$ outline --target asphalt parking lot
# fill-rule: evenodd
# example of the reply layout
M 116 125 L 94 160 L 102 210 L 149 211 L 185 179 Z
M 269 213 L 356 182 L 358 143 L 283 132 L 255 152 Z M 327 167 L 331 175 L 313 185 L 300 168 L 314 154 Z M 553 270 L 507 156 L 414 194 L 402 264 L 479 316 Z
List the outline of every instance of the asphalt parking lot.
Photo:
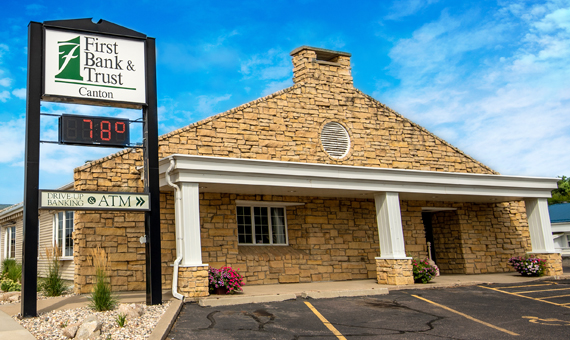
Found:
M 554 281 L 550 280 L 520 284 L 486 285 L 443 289 L 391 291 L 388 295 L 369 297 L 324 299 L 298 299 L 281 302 L 218 307 L 201 307 L 194 303 L 186 304 L 168 336 L 172 340 L 189 339 L 518 339 L 570 339 L 570 280 Z

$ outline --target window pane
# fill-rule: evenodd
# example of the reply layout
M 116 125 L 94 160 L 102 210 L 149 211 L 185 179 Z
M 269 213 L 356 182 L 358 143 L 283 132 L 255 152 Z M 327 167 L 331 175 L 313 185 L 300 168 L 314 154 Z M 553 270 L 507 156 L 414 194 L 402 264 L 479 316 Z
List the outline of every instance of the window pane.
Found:
M 270 244 L 269 231 L 268 208 L 266 207 L 254 207 L 254 213 L 255 235 L 255 244 Z
M 15 248 L 16 242 L 15 227 L 11 227 L 9 231 L 10 233 L 10 253 L 9 257 L 11 258 L 15 258 Z
M 251 207 L 239 207 L 238 205 L 237 210 L 238 236 L 238 243 L 247 244 L 252 244 L 253 242 L 252 236 L 251 213 Z
M 74 223 L 73 224 L 73 219 L 74 213 L 72 212 L 66 212 L 65 231 L 65 251 L 64 256 L 73 256 L 73 240 L 72 235 Z
M 285 235 L 285 225 L 284 208 L 272 208 L 271 210 L 272 220 L 271 218 L 273 243 L 276 244 L 286 244 Z
M 57 249 L 59 250 L 60 254 L 63 254 L 62 250 L 63 242 L 63 231 L 64 217 L 64 213 L 60 211 L 57 215 L 57 228 L 56 241 Z

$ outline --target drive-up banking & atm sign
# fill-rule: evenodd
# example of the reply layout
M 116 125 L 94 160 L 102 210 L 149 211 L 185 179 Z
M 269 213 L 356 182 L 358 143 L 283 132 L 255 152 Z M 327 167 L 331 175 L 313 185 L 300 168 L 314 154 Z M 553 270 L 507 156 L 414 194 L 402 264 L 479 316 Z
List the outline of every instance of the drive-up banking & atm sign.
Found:
M 44 97 L 73 97 L 77 99 L 73 102 L 82 102 L 94 100 L 142 104 L 146 103 L 145 80 L 145 41 L 121 38 L 110 35 L 100 35 L 46 28 L 45 32 L 44 81 Z

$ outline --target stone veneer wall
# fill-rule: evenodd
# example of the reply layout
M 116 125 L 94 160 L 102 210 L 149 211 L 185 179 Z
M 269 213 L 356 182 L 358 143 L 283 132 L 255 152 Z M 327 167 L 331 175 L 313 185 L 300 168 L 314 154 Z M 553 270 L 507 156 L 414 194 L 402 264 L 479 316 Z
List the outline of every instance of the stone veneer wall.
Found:
M 374 200 L 276 196 L 249 196 L 230 194 L 200 193 L 200 215 L 202 226 L 202 250 L 203 262 L 217 268 L 228 265 L 239 269 L 247 284 L 268 284 L 376 278 L 375 257 L 379 255 L 378 234 L 375 219 Z M 286 207 L 289 246 L 237 246 L 236 200 L 289 202 L 304 203 L 304 205 Z
M 344 165 L 455 172 L 495 174 L 495 172 L 434 135 L 353 87 L 349 56 L 339 56 L 335 61 L 337 65 L 312 62 L 316 55 L 315 51 L 305 49 L 293 55 L 294 86 L 161 136 L 159 140 L 159 158 L 174 154 L 182 154 Z M 94 272 L 89 257 L 89 248 L 100 245 L 109 253 L 111 258 L 113 290 L 131 290 L 144 288 L 144 248 L 137 239 L 144 234 L 143 215 L 134 213 L 83 212 L 76 215 L 74 256 L 76 292 L 89 292 Z M 306 271 L 319 267 L 322 272 L 311 273 L 311 280 L 326 280 L 346 272 L 353 278 L 370 277 L 376 266 L 372 259 L 369 233 L 350 229 L 363 221 L 351 222 L 341 214 L 328 218 L 322 210 L 302 222 L 299 217 L 291 216 L 292 245 L 302 251 L 310 250 L 313 257 Z M 142 192 L 143 188 L 138 167 L 142 165 L 140 151 L 128 149 L 77 168 L 74 174 L 74 188 L 80 191 L 119 191 Z M 202 239 L 207 260 L 238 262 L 237 239 L 227 228 L 218 228 L 222 220 L 235 219 L 233 211 L 219 208 L 223 213 L 203 222 L 208 232 Z M 344 159 L 332 159 L 323 149 L 319 139 L 321 127 L 329 121 L 339 122 L 347 128 L 351 138 L 351 149 Z M 174 254 L 174 227 L 169 219 L 174 217 L 171 194 L 161 194 L 161 223 L 163 246 L 163 284 L 171 281 L 172 270 L 168 264 L 172 263 Z M 260 277 L 250 276 L 255 282 L 277 282 L 279 276 Z M 349 232 L 337 235 L 335 219 L 348 226 Z M 308 273 L 299 271 L 299 276 L 299 280 L 306 280 Z M 417 251 L 423 245 L 416 243 L 407 245 Z M 212 214 L 213 206 L 200 214 Z M 247 259 L 241 258 L 241 263 L 247 263 Z M 357 249 L 361 244 L 363 251 Z
M 436 257 L 436 261 L 442 273 L 469 274 L 508 272 L 513 270 L 508 264 L 508 259 L 514 256 L 524 256 L 526 252 L 531 250 L 530 238 L 524 202 L 506 202 L 490 204 L 480 203 L 448 202 L 402 201 L 402 217 L 404 225 L 404 235 L 408 257 L 427 258 L 427 250 L 423 222 L 421 218 L 421 207 L 449 207 L 458 209 L 453 211 L 445 211 L 433 213 L 432 220 Z

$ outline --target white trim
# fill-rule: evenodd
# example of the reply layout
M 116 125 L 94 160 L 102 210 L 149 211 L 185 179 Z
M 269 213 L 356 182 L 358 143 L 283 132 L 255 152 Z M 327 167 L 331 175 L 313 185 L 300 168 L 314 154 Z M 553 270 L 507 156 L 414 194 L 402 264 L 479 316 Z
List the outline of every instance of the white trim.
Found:
M 248 189 L 264 194 L 299 196 L 304 195 L 317 195 L 322 196 L 328 193 L 342 196 L 357 197 L 365 193 L 391 192 L 434 195 L 435 200 L 444 200 L 447 195 L 464 196 L 468 200 L 478 197 L 494 197 L 504 200 L 514 200 L 526 198 L 549 198 L 553 189 L 557 188 L 558 178 L 547 178 L 478 174 L 392 169 L 352 166 L 244 159 L 187 155 L 172 155 L 160 161 L 160 184 L 163 190 L 171 190 L 163 176 L 170 165 L 170 159 L 177 161 L 170 177 L 174 183 L 190 182 L 197 183 L 206 188 L 200 191 L 215 192 L 244 193 Z
M 53 226 L 53 234 L 52 243 L 57 249 L 61 249 L 60 260 L 72 260 L 74 255 L 72 246 L 72 255 L 65 255 L 66 241 L 67 213 L 72 212 L 73 213 L 72 228 L 72 240 L 73 238 L 73 233 L 75 230 L 74 220 L 75 218 L 75 211 L 69 210 L 62 211 L 58 211 L 54 213 Z M 59 213 L 61 213 L 64 218 L 62 228 L 63 235 L 62 239 L 63 244 L 61 245 L 57 244 L 58 238 L 58 233 Z
M 263 201 L 243 200 L 235 200 L 236 206 L 240 205 L 241 206 L 248 205 L 246 206 L 267 207 L 279 207 L 298 206 L 302 206 L 306 204 L 304 203 L 292 202 L 287 202 L 267 201 Z

